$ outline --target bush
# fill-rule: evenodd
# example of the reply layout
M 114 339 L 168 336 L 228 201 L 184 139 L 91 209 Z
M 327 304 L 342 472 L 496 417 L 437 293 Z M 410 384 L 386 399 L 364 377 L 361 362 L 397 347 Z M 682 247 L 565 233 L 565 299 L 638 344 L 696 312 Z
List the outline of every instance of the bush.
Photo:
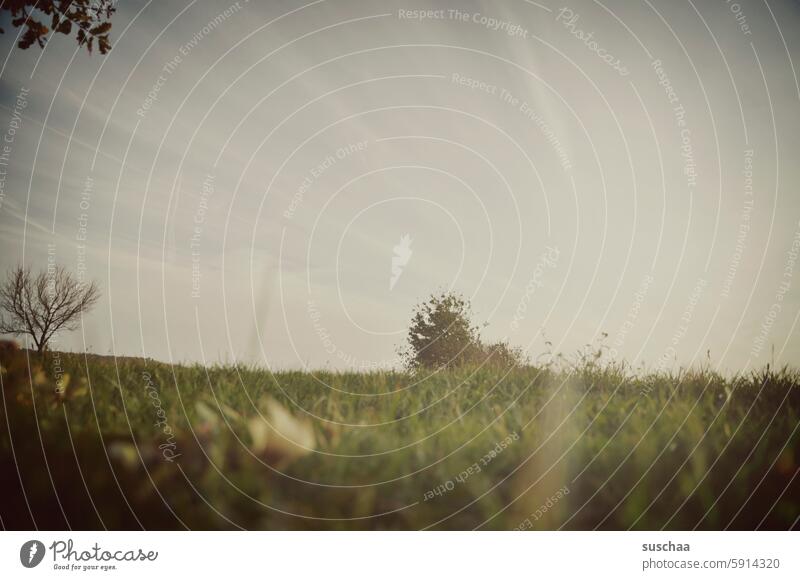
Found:
M 406 346 L 401 350 L 400 354 L 409 370 L 456 368 L 468 365 L 481 365 L 488 364 L 494 367 L 507 367 L 527 364 L 527 359 L 521 348 L 513 347 L 502 341 L 485 345 L 481 340 L 478 326 L 473 323 L 470 301 L 459 294 L 451 292 L 443 292 L 432 296 L 415 307 L 408 333 Z
M 493 368 L 510 368 L 528 365 L 529 359 L 522 349 L 518 347 L 510 346 L 506 341 L 500 341 L 482 347 L 480 364 L 485 364 Z

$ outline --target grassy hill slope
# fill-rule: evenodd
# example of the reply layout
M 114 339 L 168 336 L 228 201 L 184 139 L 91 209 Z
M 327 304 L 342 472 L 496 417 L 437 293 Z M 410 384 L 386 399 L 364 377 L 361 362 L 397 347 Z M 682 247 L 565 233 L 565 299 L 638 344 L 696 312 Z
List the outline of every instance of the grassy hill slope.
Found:
M 152 361 L 51 353 L 40 360 L 25 351 L 2 356 L 2 412 L 0 416 L 0 481 L 5 497 L 0 509 L 4 528 L 221 529 L 561 529 L 740 529 L 797 527 L 800 513 L 800 375 L 793 370 L 767 371 L 729 380 L 709 371 L 634 376 L 618 368 L 524 369 L 466 369 L 416 377 L 402 373 L 278 373 L 243 367 L 172 366 Z

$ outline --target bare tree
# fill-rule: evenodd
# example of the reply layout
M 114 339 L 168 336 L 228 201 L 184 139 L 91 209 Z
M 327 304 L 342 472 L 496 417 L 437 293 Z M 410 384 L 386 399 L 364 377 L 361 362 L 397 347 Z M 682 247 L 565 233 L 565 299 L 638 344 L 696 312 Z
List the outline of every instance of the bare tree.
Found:
M 80 314 L 92 308 L 100 297 L 99 289 L 93 281 L 87 285 L 80 282 L 61 266 L 52 266 L 34 276 L 29 269 L 18 266 L 9 273 L 5 282 L 0 288 L 0 307 L 4 312 L 0 321 L 0 333 L 27 335 L 31 336 L 38 352 L 42 353 L 53 336 L 61 330 L 76 330 Z

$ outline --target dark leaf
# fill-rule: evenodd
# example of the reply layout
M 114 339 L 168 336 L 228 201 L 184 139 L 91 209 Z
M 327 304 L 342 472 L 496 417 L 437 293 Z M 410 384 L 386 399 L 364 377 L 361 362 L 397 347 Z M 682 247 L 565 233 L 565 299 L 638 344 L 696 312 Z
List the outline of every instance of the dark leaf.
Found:
M 110 22 L 105 22 L 91 29 L 90 32 L 95 35 L 101 35 L 106 33 L 110 30 L 112 26 Z
M 99 49 L 101 54 L 107 54 L 110 49 L 111 49 L 111 45 L 109 41 L 107 36 L 103 36 L 98 38 L 99 44 Z

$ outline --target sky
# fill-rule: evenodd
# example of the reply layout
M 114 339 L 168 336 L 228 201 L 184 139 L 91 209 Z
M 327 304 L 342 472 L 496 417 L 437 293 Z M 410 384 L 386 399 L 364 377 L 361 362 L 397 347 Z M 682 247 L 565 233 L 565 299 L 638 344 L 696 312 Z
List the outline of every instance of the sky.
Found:
M 89 54 L 69 36 L 52 37 L 44 48 L 16 49 L 16 29 L 4 25 L 0 74 L 0 273 L 20 264 L 40 270 L 55 262 L 100 286 L 103 298 L 75 332 L 59 334 L 53 348 L 184 362 L 241 362 L 274 368 L 374 369 L 395 367 L 414 305 L 435 291 L 452 290 L 467 296 L 486 340 L 508 340 L 536 360 L 547 350 L 572 355 L 588 344 L 605 343 L 609 357 L 652 370 L 706 364 L 728 374 L 773 363 L 800 364 L 800 270 L 799 119 L 800 7 L 797 2 L 595 1 L 414 2 L 321 0 L 309 2 L 126 2 L 117 3 L 108 55 Z

